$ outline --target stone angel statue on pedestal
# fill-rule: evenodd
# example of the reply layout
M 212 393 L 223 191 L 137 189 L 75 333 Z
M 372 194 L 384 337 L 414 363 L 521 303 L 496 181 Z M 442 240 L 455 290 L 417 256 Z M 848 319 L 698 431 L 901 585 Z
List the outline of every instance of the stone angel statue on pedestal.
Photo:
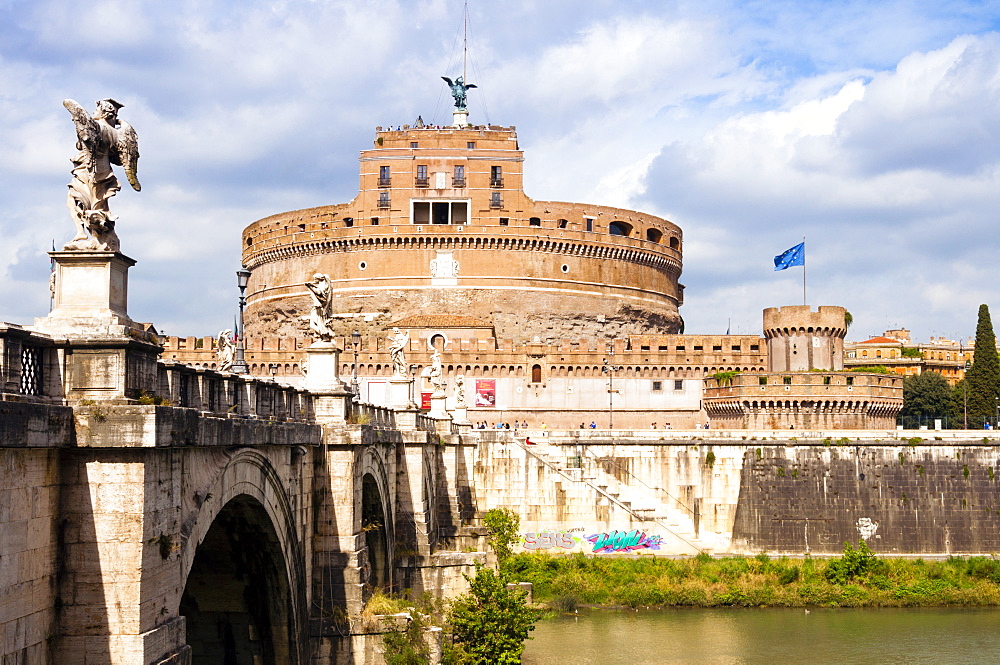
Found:
M 233 332 L 230 328 L 219 332 L 216 342 L 216 351 L 218 363 L 218 369 L 221 371 L 231 371 L 235 358 L 236 346 L 233 340 Z
M 329 277 L 325 274 L 317 273 L 313 275 L 313 281 L 304 285 L 309 289 L 313 302 L 313 306 L 309 318 L 309 327 L 317 336 L 321 342 L 332 342 L 334 334 L 331 325 L 333 316 L 332 311 L 332 288 Z
M 73 168 L 67 203 L 77 229 L 75 237 L 65 245 L 64 250 L 119 251 L 120 244 L 115 228 L 116 217 L 110 214 L 108 200 L 120 190 L 120 184 L 112 170 L 112 165 L 122 166 L 129 182 L 135 191 L 140 191 L 141 187 L 136 175 L 137 162 L 139 157 L 137 136 L 132 126 L 118 118 L 118 111 L 124 105 L 112 99 L 98 100 L 93 118 L 75 100 L 64 100 L 63 105 L 70 113 L 76 128 L 78 154 L 71 159 Z
M 388 348 L 393 365 L 395 377 L 409 377 L 409 368 L 406 361 L 405 352 L 410 340 L 408 332 L 403 332 L 398 327 L 394 327 L 387 339 L 389 343 Z

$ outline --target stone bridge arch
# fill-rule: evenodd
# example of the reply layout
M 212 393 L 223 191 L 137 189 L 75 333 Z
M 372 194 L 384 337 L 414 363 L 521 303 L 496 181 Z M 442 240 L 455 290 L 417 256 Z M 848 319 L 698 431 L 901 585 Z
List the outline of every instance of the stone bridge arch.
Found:
M 182 594 L 178 613 L 187 617 L 187 642 L 192 649 L 192 664 L 234 662 L 305 664 L 307 612 L 304 560 L 288 484 L 282 479 L 268 455 L 257 449 L 236 450 L 208 487 L 201 490 L 202 504 L 187 522 L 192 525 L 181 553 Z M 295 449 L 278 448 L 271 453 L 296 456 Z
M 369 445 L 364 448 L 355 478 L 356 505 L 361 508 L 358 518 L 360 530 L 363 534 L 366 554 L 362 562 L 362 580 L 364 584 L 366 597 L 376 587 L 386 590 L 392 588 L 395 538 L 393 500 L 393 487 L 390 483 L 387 469 L 386 446 Z

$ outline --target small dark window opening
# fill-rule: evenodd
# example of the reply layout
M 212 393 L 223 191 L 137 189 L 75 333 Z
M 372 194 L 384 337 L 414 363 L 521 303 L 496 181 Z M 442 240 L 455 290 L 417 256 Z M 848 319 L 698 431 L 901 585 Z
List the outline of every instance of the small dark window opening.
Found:
M 678 238 L 673 236 L 672 236 L 669 241 L 669 245 L 671 249 L 679 249 L 679 247 L 680 243 Z
M 759 376 L 759 385 L 767 385 L 769 379 L 765 376 L 761 376 L 760 378 Z
M 717 352 L 721 352 L 722 350 L 722 346 L 720 345 L 714 345 L 713 347 L 713 351 Z
M 703 346 L 699 345 L 695 345 L 693 348 L 694 351 L 703 351 Z
M 650 346 L 646 345 L 639 346 L 641 351 L 648 351 L 650 350 Z
M 467 149 L 475 149 L 476 145 L 476 143 L 472 141 L 468 142 L 467 143 Z
M 344 221 L 344 225 L 349 228 L 353 226 L 354 222 L 353 218 L 349 217 L 345 217 L 343 221 Z
M 418 147 L 418 143 L 416 142 L 411 142 L 410 144 L 410 148 L 413 149 L 417 149 Z
M 375 226 L 379 225 L 379 217 L 372 217 L 371 220 L 371 226 Z
M 541 366 L 536 364 L 532 366 L 532 374 L 531 383 L 541 383 L 542 379 L 542 370 Z
M 790 385 L 792 382 L 792 378 L 789 376 L 785 376 L 787 377 L 783 377 L 783 384 L 786 385 Z
M 831 383 L 831 377 L 829 376 L 824 376 L 823 379 L 823 385 L 830 385 Z
M 755 345 L 750 345 L 750 350 L 753 351 L 758 351 L 759 349 L 759 345 L 753 344 Z
M 652 242 L 659 243 L 662 237 L 662 232 L 656 229 L 651 228 L 646 230 L 646 240 Z
M 610 235 L 617 236 L 629 236 L 632 230 L 630 225 L 624 222 L 618 221 L 610 222 L 608 231 Z
M 731 348 L 732 351 L 739 352 L 741 351 L 741 347 L 738 345 L 733 345 Z
M 679 391 L 684 389 L 684 381 L 682 380 L 674 380 L 674 389 L 675 391 Z
M 593 225 L 594 219 L 592 218 L 587 218 L 585 219 L 586 225 L 586 231 L 589 232 L 593 232 Z
M 558 222 L 558 228 L 562 229 L 566 229 L 568 226 L 568 220 L 564 219 L 559 219 Z
M 662 389 L 662 382 L 660 381 L 653 381 L 652 384 L 652 391 L 661 391 Z
M 499 219 L 499 225 L 504 226 L 510 225 L 509 224 L 509 218 L 502 217 L 500 218 Z
M 541 222 L 540 218 L 535 217 L 531 217 L 529 220 L 529 225 L 532 226 L 541 226 Z
M 847 377 L 846 380 L 847 385 L 852 386 L 853 386 L 854 382 L 854 377 Z
M 658 351 L 668 351 L 668 347 L 664 345 L 660 345 L 659 347 L 658 345 Z

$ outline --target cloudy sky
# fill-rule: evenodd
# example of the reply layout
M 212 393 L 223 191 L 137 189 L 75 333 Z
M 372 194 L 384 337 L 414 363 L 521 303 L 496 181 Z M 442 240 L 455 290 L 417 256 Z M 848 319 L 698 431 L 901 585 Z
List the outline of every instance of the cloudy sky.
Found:
M 809 303 L 844 305 L 855 315 L 854 340 L 897 326 L 910 327 L 916 338 L 973 336 L 977 306 L 985 301 L 1000 318 L 1000 108 L 1000 3 L 945 0 L 926 2 L 779 1 L 470 0 L 471 121 L 515 125 L 526 156 L 526 191 L 533 198 L 623 206 L 667 217 L 685 230 L 686 330 L 701 333 L 759 333 L 762 307 L 802 303 L 802 269 L 773 272 L 773 256 L 806 238 Z M 450 122 L 450 98 L 440 76 L 461 73 L 462 0 L 246 0 L 112 1 L 0 0 L 0 178 L 0 320 L 27 324 L 48 310 L 48 248 L 69 241 L 74 230 L 64 203 L 75 133 L 61 100 L 73 97 L 91 111 L 95 99 L 113 97 L 126 105 L 120 114 L 140 133 L 142 193 L 125 189 L 112 201 L 124 252 L 139 261 L 130 274 L 130 315 L 171 334 L 206 335 L 231 324 L 237 300 L 234 272 L 239 266 L 239 233 L 247 223 L 276 212 L 350 200 L 357 191 L 357 152 L 370 145 L 376 125 Z

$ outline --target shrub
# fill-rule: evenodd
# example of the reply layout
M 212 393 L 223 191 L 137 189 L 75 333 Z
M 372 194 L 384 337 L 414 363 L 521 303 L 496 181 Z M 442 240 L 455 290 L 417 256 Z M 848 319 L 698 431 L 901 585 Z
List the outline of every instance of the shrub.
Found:
M 542 613 L 527 606 L 525 593 L 519 590 L 506 588 L 506 579 L 500 574 L 490 569 L 478 566 L 475 577 L 465 576 L 470 584 L 470 591 L 454 600 L 449 612 L 452 642 L 448 645 L 446 662 L 465 665 L 520 665 L 525 640 Z
M 498 562 L 502 568 L 513 553 L 513 545 L 519 540 L 519 516 L 512 511 L 505 508 L 487 510 L 482 521 L 488 530 L 487 541 L 496 554 Z
M 878 562 L 877 556 L 872 552 L 863 540 L 859 540 L 858 548 L 854 549 L 847 541 L 845 544 L 843 556 L 829 561 L 824 574 L 827 580 L 834 584 L 843 585 L 857 578 L 865 576 L 874 570 Z

